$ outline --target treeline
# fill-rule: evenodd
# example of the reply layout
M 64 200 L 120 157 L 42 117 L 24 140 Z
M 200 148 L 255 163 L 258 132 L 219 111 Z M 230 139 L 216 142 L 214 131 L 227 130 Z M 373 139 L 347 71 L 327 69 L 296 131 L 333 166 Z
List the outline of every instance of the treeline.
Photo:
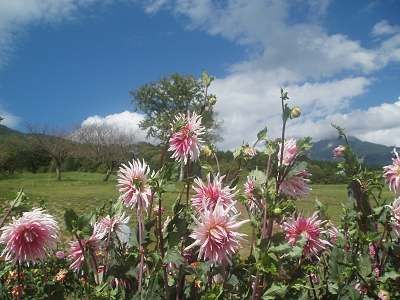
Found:
M 133 158 L 142 158 L 155 170 L 161 166 L 161 156 L 162 148 L 148 143 L 124 144 L 125 143 L 102 145 L 102 150 L 99 145 L 78 142 L 72 138 L 58 137 L 43 135 L 38 138 L 31 134 L 5 134 L 0 132 L 0 171 L 3 176 L 8 176 L 18 172 L 56 172 L 59 167 L 58 172 L 78 171 L 85 172 L 95 172 L 104 173 L 104 180 L 108 179 L 109 175 L 116 172 L 120 163 L 125 162 Z M 216 151 L 221 174 L 232 174 L 240 168 L 251 170 L 257 168 L 262 169 L 267 157 L 260 153 L 240 166 L 234 159 L 232 151 Z M 337 173 L 335 162 L 308 160 L 308 168 L 312 174 L 312 182 L 324 184 L 333 183 L 342 183 L 344 178 Z M 216 160 L 212 157 L 208 158 L 201 156 L 202 164 L 217 169 Z M 207 171 L 198 164 L 194 164 L 194 171 L 199 175 Z M 169 159 L 167 153 L 164 159 Z

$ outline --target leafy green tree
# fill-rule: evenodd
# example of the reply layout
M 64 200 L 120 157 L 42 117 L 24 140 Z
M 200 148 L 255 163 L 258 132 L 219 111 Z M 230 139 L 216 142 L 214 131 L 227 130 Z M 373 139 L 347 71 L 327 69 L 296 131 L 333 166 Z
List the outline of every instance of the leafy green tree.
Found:
M 216 101 L 216 97 L 208 92 L 208 90 L 213 78 L 204 72 L 201 77 L 201 79 L 197 79 L 192 76 L 188 76 L 177 74 L 173 74 L 158 81 L 146 84 L 129 93 L 133 97 L 132 101 L 135 105 L 136 109 L 145 115 L 144 120 L 138 125 L 143 129 L 147 131 L 147 137 L 154 138 L 160 142 L 165 148 L 160 157 L 163 162 L 169 139 L 171 130 L 171 123 L 179 112 L 185 114 L 189 111 L 195 111 L 201 114 L 203 118 L 202 124 L 209 130 L 204 139 L 209 142 L 215 141 L 218 137 L 216 133 L 218 125 L 213 107 Z

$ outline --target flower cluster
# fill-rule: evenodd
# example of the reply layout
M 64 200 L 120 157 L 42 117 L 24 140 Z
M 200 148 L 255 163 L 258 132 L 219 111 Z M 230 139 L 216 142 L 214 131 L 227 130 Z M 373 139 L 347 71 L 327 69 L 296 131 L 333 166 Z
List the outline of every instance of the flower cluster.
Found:
M 309 177 L 312 175 L 305 170 L 303 170 L 293 174 L 289 174 L 281 183 L 279 187 L 279 192 L 286 196 L 294 199 L 307 197 L 309 194 L 311 189 L 308 183 L 310 181 Z
M 320 220 L 317 213 L 314 213 L 313 215 L 307 218 L 302 216 L 298 216 L 297 218 L 290 218 L 283 223 L 282 227 L 285 233 L 285 236 L 289 244 L 294 245 L 302 238 L 305 238 L 306 242 L 305 243 L 303 252 L 305 256 L 313 255 L 318 257 L 319 253 L 327 247 L 331 245 L 331 243 L 323 238 L 323 234 L 327 234 L 323 227 L 324 222 Z
M 392 160 L 392 165 L 385 166 L 383 169 L 384 169 L 384 177 L 389 186 L 389 189 L 395 193 L 400 193 L 400 158 L 395 148 L 393 151 L 395 155 L 395 156 Z
M 259 204 L 261 204 L 258 199 L 257 199 L 255 194 L 256 190 L 256 182 L 254 178 L 250 176 L 247 176 L 247 179 L 244 185 L 244 190 L 247 201 L 247 205 L 251 213 L 256 214 L 261 211 Z
M 192 114 L 188 113 L 187 116 L 180 114 L 177 116 L 175 122 L 172 127 L 174 131 L 169 141 L 169 151 L 172 151 L 173 153 L 171 157 L 186 164 L 188 160 L 195 161 L 198 159 L 200 152 L 200 144 L 204 141 L 202 141 L 201 137 L 204 133 L 204 128 L 201 124 L 202 118 L 194 112 Z
M 205 183 L 199 178 L 195 178 L 194 180 L 195 186 L 194 184 L 193 188 L 196 193 L 191 200 L 193 208 L 198 212 L 202 212 L 204 209 L 204 205 L 208 210 L 213 210 L 218 201 L 224 208 L 231 207 L 236 212 L 235 207 L 232 207 L 233 200 L 235 195 L 234 189 L 227 186 L 223 186 L 223 179 L 226 177 L 217 175 L 211 180 L 211 176 L 209 173 L 207 176 L 207 182 Z
M 0 243 L 5 245 L 2 255 L 8 261 L 12 261 L 20 263 L 26 262 L 29 263 L 35 263 L 46 258 L 50 251 L 54 249 L 57 244 L 59 227 L 53 216 L 49 215 L 40 209 L 33 209 L 32 211 L 26 212 L 18 219 L 13 219 L 12 223 L 3 227 L 1 236 L 0 237 Z
M 184 250 L 186 251 L 196 246 L 200 246 L 198 257 L 199 259 L 203 258 L 211 262 L 220 264 L 231 263 L 230 257 L 240 249 L 240 242 L 245 235 L 237 232 L 236 229 L 249 220 L 239 221 L 236 220 L 239 214 L 232 214 L 233 202 L 230 207 L 224 208 L 222 204 L 218 201 L 213 209 L 208 209 L 205 203 L 202 213 L 199 214 L 199 218 L 195 220 L 196 226 L 192 234 L 190 235 L 195 241 Z
M 134 160 L 127 165 L 123 164 L 122 165 L 119 170 L 118 177 L 118 183 L 119 191 L 121 194 L 120 198 L 127 208 L 131 208 L 135 207 L 141 210 L 145 209 L 149 206 L 149 202 L 151 198 L 151 190 L 148 184 L 148 179 L 150 170 L 147 164 L 143 161 L 138 160 Z
M 299 150 L 297 146 L 297 141 L 294 139 L 289 139 L 284 142 L 282 151 L 282 143 L 279 143 L 279 150 L 277 154 L 278 156 L 278 163 L 280 166 L 281 160 L 280 162 L 281 156 L 281 152 L 282 154 L 282 165 L 285 166 L 290 166 L 294 162 L 297 157 L 299 153 Z

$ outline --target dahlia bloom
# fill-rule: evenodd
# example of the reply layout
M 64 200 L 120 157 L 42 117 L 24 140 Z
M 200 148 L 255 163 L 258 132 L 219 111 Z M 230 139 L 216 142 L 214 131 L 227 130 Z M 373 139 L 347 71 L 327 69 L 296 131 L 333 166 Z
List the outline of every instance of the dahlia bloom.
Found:
M 126 207 L 131 208 L 136 206 L 139 210 L 147 208 L 152 195 L 151 190 L 148 184 L 148 178 L 150 171 L 149 167 L 144 161 L 140 162 L 139 160 L 134 160 L 127 165 L 123 164 L 122 165 L 119 170 L 118 177 L 118 183 L 119 191 L 121 195 L 120 198 Z
M 188 113 L 187 116 L 180 114 L 177 116 L 173 128 L 178 127 L 178 130 L 173 133 L 169 141 L 169 148 L 168 150 L 173 152 L 171 157 L 178 161 L 183 161 L 185 165 L 190 157 L 190 161 L 195 161 L 199 158 L 200 150 L 199 145 L 203 142 L 200 136 L 204 134 L 204 128 L 201 124 L 202 118 L 194 112 L 192 114 Z
M 245 195 L 247 199 L 247 204 L 249 208 L 250 212 L 254 214 L 260 211 L 260 209 L 256 202 L 257 200 L 255 196 L 256 183 L 253 177 L 249 176 L 247 176 L 247 180 L 244 185 L 244 189 Z
M 57 244 L 59 227 L 53 216 L 47 214 L 41 209 L 33 209 L 32 211 L 23 213 L 21 217 L 17 219 L 13 218 L 12 223 L 3 227 L 1 236 L 0 237 L 0 243 L 6 245 L 2 253 L 6 261 L 34 263 L 39 261 L 45 259 L 49 252 L 55 248 Z
M 293 163 L 297 156 L 299 152 L 299 150 L 297 146 L 297 143 L 295 139 L 290 139 L 285 141 L 284 145 L 283 154 L 282 165 L 287 166 L 291 165 Z M 282 143 L 279 143 L 279 150 L 277 154 L 278 162 L 278 164 L 280 164 L 280 160 L 282 148 Z
M 125 215 L 125 213 L 117 214 L 112 217 L 108 215 L 97 222 L 94 226 L 94 230 L 93 234 L 100 240 L 107 238 L 109 234 L 114 233 L 116 234 L 121 243 L 125 244 L 129 242 L 130 234 L 131 233 L 129 225 L 128 225 L 130 217 Z
M 234 231 L 243 224 L 250 220 L 246 220 L 238 222 L 236 220 L 239 214 L 232 214 L 232 208 L 235 203 L 226 208 L 218 201 L 216 204 L 214 209 L 209 209 L 204 205 L 204 211 L 199 215 L 200 219 L 195 219 L 196 226 L 190 237 L 195 240 L 190 246 L 186 247 L 184 251 L 186 251 L 196 246 L 200 246 L 198 257 L 200 259 L 208 260 L 214 263 L 222 264 L 227 263 L 231 264 L 230 257 L 240 249 L 240 242 L 245 235 Z
M 330 243 L 332 244 L 336 244 L 337 238 L 339 234 L 339 230 L 333 224 L 329 223 L 329 226 L 327 230 L 327 234 L 329 237 Z
M 282 194 L 294 199 L 303 198 L 308 196 L 311 189 L 308 183 L 310 181 L 309 177 L 312 175 L 305 170 L 296 173 L 292 175 L 289 174 L 281 183 L 279 187 L 279 192 Z
M 400 197 L 396 198 L 392 205 L 390 207 L 392 214 L 392 226 L 393 230 L 398 237 L 400 237 Z
M 392 158 L 393 165 L 383 166 L 384 172 L 384 177 L 389 186 L 390 190 L 397 194 L 400 193 L 400 160 L 399 155 L 396 150 L 395 148 L 393 151 L 395 155 L 395 158 Z
M 337 146 L 337 147 L 333 149 L 332 153 L 334 158 L 338 158 L 343 157 L 345 150 L 346 149 L 345 146 L 341 145 Z
M 74 271 L 78 272 L 81 269 L 85 259 L 85 252 L 87 251 L 91 251 L 95 256 L 98 251 L 100 246 L 99 241 L 96 236 L 91 236 L 88 240 L 82 239 L 73 241 L 70 243 L 70 247 L 69 251 L 68 258 L 71 262 L 70 266 L 69 268 Z
M 209 210 L 213 210 L 217 202 L 220 202 L 223 207 L 226 208 L 232 206 L 233 200 L 235 194 L 234 189 L 227 186 L 223 187 L 222 181 L 226 176 L 215 176 L 211 182 L 210 175 L 209 173 L 207 176 L 207 183 L 205 183 L 199 178 L 194 179 L 195 186 L 192 187 L 196 193 L 191 200 L 193 206 L 197 212 L 201 212 L 204 210 L 204 206 Z M 233 206 L 232 211 L 237 212 Z
M 322 226 L 324 221 L 319 220 L 317 212 L 315 212 L 312 216 L 307 218 L 302 216 L 298 216 L 297 218 L 292 218 L 284 222 L 282 226 L 285 233 L 285 237 L 289 244 L 294 245 L 303 237 L 307 240 L 304 246 L 303 254 L 307 256 L 311 254 L 317 256 L 322 250 L 326 249 L 326 247 L 331 245 L 328 241 L 323 239 L 321 235 L 326 233 Z
M 256 149 L 253 147 L 249 146 L 245 146 L 243 149 L 243 153 L 246 157 L 251 158 L 253 158 L 257 153 Z

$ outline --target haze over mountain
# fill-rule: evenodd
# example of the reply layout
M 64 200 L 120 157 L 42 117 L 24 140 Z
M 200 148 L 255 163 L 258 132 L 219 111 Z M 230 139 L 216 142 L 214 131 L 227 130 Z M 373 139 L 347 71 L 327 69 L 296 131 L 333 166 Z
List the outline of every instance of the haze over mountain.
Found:
M 390 147 L 379 144 L 363 141 L 355 137 L 349 137 L 349 142 L 353 149 L 361 159 L 363 159 L 364 163 L 370 166 L 381 166 L 389 164 L 391 162 L 393 147 Z M 331 161 L 335 159 L 332 156 L 332 150 L 337 146 L 344 143 L 344 141 L 337 138 L 330 139 L 326 139 L 315 142 L 310 150 L 309 154 L 309 158 L 316 160 L 322 160 Z

